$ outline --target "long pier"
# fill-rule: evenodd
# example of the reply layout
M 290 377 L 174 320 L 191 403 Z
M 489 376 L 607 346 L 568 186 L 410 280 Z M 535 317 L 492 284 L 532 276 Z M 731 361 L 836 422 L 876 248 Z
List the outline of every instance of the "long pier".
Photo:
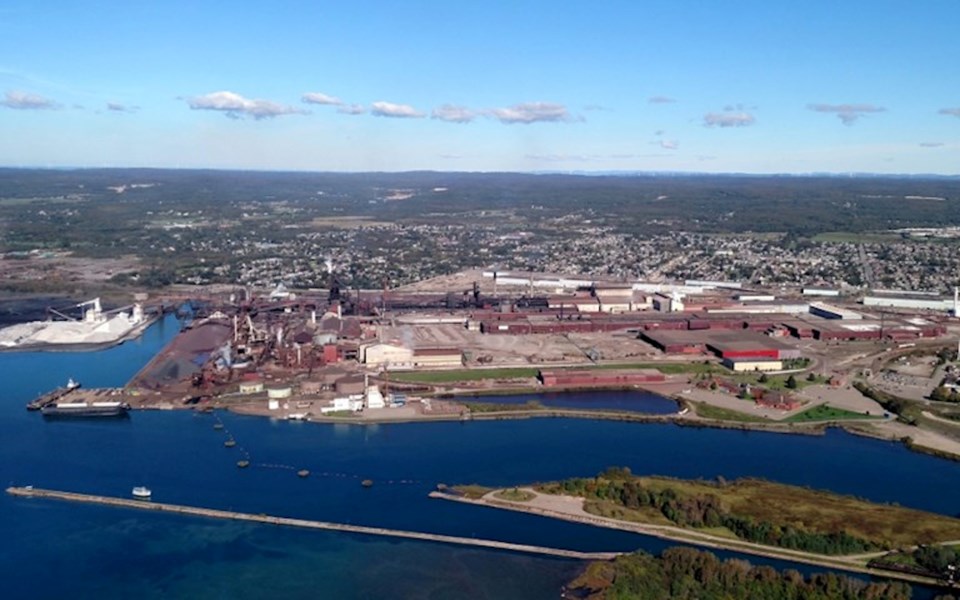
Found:
M 498 541 L 356 525 L 222 510 L 131 499 L 27 487 L 7 487 L 6 492 L 11 495 L 28 498 L 40 498 L 178 514 L 210 518 L 261 523 L 292 527 L 345 532 L 485 548 L 579 560 L 608 560 L 620 556 L 621 552 L 586 552 Z

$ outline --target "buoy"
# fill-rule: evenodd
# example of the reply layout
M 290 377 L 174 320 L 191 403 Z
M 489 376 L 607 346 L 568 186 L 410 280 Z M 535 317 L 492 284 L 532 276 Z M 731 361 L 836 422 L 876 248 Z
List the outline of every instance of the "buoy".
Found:
M 213 429 L 216 430 L 222 430 L 224 426 L 223 425 L 222 423 L 217 423 L 213 425 Z
M 302 478 L 308 477 L 310 473 L 309 470 L 304 469 L 297 471 L 297 475 Z
M 361 482 L 361 486 L 369 488 L 373 485 L 373 481 L 369 479 L 366 479 Z
M 236 444 L 235 440 L 231 439 L 228 440 L 224 442 L 224 446 L 230 448 L 230 447 L 234 447 Z
M 248 460 L 241 460 L 237 462 L 237 467 L 240 468 L 247 468 L 250 464 Z

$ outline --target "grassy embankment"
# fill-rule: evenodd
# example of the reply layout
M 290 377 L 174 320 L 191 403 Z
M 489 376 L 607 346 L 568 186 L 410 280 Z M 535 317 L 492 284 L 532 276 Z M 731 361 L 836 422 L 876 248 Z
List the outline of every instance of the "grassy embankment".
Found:
M 511 412 L 538 411 L 543 410 L 546 408 L 541 402 L 534 400 L 530 400 L 522 404 L 508 403 L 482 402 L 464 402 L 463 405 L 472 413 L 488 413 Z
M 540 492 L 581 496 L 585 498 L 584 510 L 593 514 L 626 521 L 682 527 L 715 535 L 781 547 L 794 548 L 825 554 L 843 554 L 945 542 L 960 539 L 960 519 L 886 504 L 877 504 L 858 498 L 761 480 L 747 479 L 730 482 L 692 481 L 658 477 L 636 477 L 623 470 L 610 470 L 601 476 L 537 485 Z
M 857 420 L 869 420 L 883 418 L 876 415 L 870 415 L 838 408 L 832 407 L 827 404 L 821 404 L 786 418 L 783 422 L 792 423 L 802 423 L 824 421 Z
M 390 378 L 393 382 L 439 384 L 502 379 L 531 379 L 537 377 L 540 367 L 505 367 L 495 368 L 416 371 L 391 373 Z M 607 364 L 572 367 L 556 367 L 555 370 L 573 369 L 606 370 L 656 369 L 667 375 L 689 373 L 694 374 L 714 372 L 728 372 L 715 364 L 702 363 L 649 363 Z
M 693 405 L 696 415 L 702 418 L 716 420 L 748 423 L 773 422 L 772 420 L 742 412 L 716 406 L 703 402 L 692 402 L 688 402 Z

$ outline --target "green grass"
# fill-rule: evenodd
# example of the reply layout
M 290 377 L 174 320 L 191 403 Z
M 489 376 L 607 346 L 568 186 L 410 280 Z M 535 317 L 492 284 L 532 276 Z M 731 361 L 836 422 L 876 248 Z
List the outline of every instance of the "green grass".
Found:
M 790 375 L 767 375 L 767 379 L 764 383 L 759 381 L 762 374 L 749 373 L 737 375 L 733 379 L 739 383 L 748 383 L 752 386 L 758 386 L 777 391 L 792 391 L 787 387 L 786 383 Z M 812 381 L 807 379 L 807 375 L 795 374 L 794 379 L 796 383 L 794 390 L 800 390 L 811 385 L 825 385 L 829 378 L 817 374 Z
M 431 383 L 436 384 L 501 379 L 535 378 L 541 369 L 537 367 L 503 367 L 505 368 L 479 369 L 430 370 L 391 373 L 389 377 L 391 381 L 410 383 Z M 689 363 L 627 363 L 590 365 L 574 367 L 562 367 L 547 370 L 575 370 L 588 369 L 611 370 L 654 369 L 666 374 L 728 372 L 715 364 L 705 364 L 701 362 Z
M 414 383 L 448 383 L 494 379 L 535 378 L 538 372 L 539 368 L 527 367 L 518 368 L 476 369 L 463 369 L 438 371 L 418 371 L 391 373 L 389 377 L 391 381 Z
M 723 408 L 700 402 L 693 402 L 696 414 L 703 418 L 727 421 L 744 422 L 766 422 L 766 419 L 738 411 Z
M 496 498 L 514 502 L 528 502 L 532 500 L 536 497 L 536 494 L 527 490 L 521 490 L 517 488 L 510 488 L 497 491 L 493 494 Z
M 463 403 L 471 413 L 511 412 L 544 410 L 545 408 L 541 402 L 534 400 L 530 400 L 522 404 L 506 403 L 484 402 L 465 402 Z
M 832 407 L 826 404 L 822 404 L 811 408 L 797 414 L 791 416 L 784 420 L 786 422 L 797 422 L 828 421 L 858 419 L 876 419 L 881 417 Z
M 448 488 L 455 493 L 471 499 L 478 499 L 482 497 L 494 488 L 491 488 L 475 484 L 468 485 L 459 485 Z

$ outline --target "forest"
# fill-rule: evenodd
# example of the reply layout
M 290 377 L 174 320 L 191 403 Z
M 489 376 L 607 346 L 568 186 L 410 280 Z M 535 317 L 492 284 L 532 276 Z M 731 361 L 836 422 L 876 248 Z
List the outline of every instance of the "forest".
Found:
M 911 589 L 907 584 L 892 582 L 869 582 L 834 573 L 816 574 L 806 577 L 792 568 L 779 572 L 770 566 L 754 566 L 740 559 L 721 560 L 712 553 L 684 547 L 667 548 L 658 558 L 641 551 L 623 556 L 611 562 L 595 562 L 588 565 L 584 572 L 567 586 L 565 597 L 592 600 L 766 600 L 908 600 L 911 596 Z

